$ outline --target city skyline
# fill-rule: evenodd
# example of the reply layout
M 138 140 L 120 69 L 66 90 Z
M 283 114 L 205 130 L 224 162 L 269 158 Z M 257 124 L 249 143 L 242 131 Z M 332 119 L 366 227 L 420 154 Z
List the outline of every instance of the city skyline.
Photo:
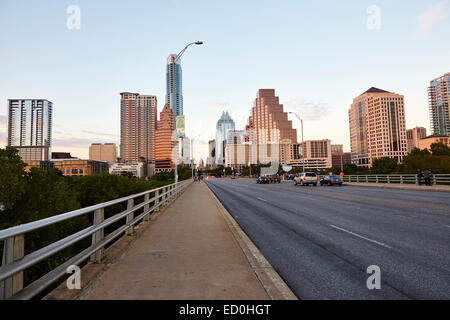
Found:
M 175 52 L 187 42 L 200 39 L 205 42 L 204 47 L 182 62 L 185 70 L 184 109 L 188 137 L 201 134 L 194 147 L 194 157 L 206 159 L 209 139 L 214 138 L 214 124 L 225 109 L 232 113 L 238 130 L 244 128 L 254 97 L 254 92 L 260 88 L 275 88 L 286 111 L 300 112 L 305 119 L 305 140 L 329 138 L 349 151 L 350 142 L 346 112 L 355 96 L 372 86 L 399 92 L 405 97 L 406 128 L 422 126 L 431 132 L 428 114 L 427 89 L 430 82 L 446 73 L 449 44 L 440 40 L 447 30 L 449 6 L 447 1 L 398 3 L 378 2 L 381 12 L 381 29 L 369 29 L 366 22 L 370 16 L 366 10 L 371 3 L 365 1 L 339 5 L 330 2 L 328 6 L 290 2 L 274 5 L 268 2 L 213 4 L 208 9 L 201 3 L 190 5 L 174 1 L 181 13 L 174 14 L 181 19 L 168 27 L 160 17 L 147 24 L 137 19 L 126 19 L 126 23 L 113 23 L 110 19 L 121 17 L 121 12 L 150 9 L 155 13 L 167 11 L 165 4 L 157 1 L 151 4 L 136 1 L 125 8 L 118 4 L 108 4 L 108 13 L 101 13 L 104 6 L 79 0 L 82 20 L 80 30 L 68 30 L 66 24 L 68 3 L 17 4 L 11 1 L 3 1 L 0 5 L 0 34 L 9 48 L 0 52 L 1 67 L 8 76 L 0 81 L 0 147 L 6 145 L 6 100 L 18 97 L 42 97 L 54 102 L 53 151 L 67 151 L 78 157 L 87 159 L 90 143 L 109 142 L 119 144 L 120 129 L 118 93 L 126 91 L 156 95 L 161 101 L 165 100 L 165 60 L 170 52 Z M 117 37 L 134 34 L 129 40 L 138 47 L 132 52 L 114 44 Z M 275 45 L 260 50 L 256 56 L 253 50 L 263 38 Z M 201 20 L 182 17 L 188 13 L 194 14 L 200 5 L 204 8 Z M 342 125 L 342 131 L 324 130 L 337 119 Z M 38 45 L 42 50 L 40 54 L 26 50 L 24 43 Z M 148 44 L 138 41 L 147 33 L 155 38 Z M 270 17 L 275 20 L 269 27 L 260 21 Z M 36 24 L 36 17 L 46 18 L 47 24 Z M 290 116 L 294 129 L 300 129 L 299 122 Z M 241 17 L 255 17 L 256 26 Z M 439 51 L 428 50 L 434 43 L 439 43 Z M 232 12 L 234 26 L 225 23 Z M 273 12 L 283 14 L 283 19 L 273 16 Z M 315 36 L 307 34 L 314 26 Z M 179 28 L 189 22 L 190 28 Z M 28 75 L 40 74 L 39 79 Z M 232 30 L 242 30 L 238 35 Z M 176 30 L 176 37 L 169 37 Z M 319 18 L 322 24 L 314 23 Z M 85 77 L 88 72 L 94 76 Z

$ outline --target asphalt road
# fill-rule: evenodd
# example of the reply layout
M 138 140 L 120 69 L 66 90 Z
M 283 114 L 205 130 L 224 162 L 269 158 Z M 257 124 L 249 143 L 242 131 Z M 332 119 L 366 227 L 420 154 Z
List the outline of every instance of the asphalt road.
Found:
M 305 187 L 295 186 L 291 183 L 269 184 L 256 184 L 255 180 L 214 178 L 207 180 L 207 184 L 268 260 L 300 299 L 450 299 L 450 193 L 444 193 L 342 186 Z M 368 278 L 367 268 L 372 265 L 379 266 L 381 273 L 381 289 L 368 290 L 366 283 Z

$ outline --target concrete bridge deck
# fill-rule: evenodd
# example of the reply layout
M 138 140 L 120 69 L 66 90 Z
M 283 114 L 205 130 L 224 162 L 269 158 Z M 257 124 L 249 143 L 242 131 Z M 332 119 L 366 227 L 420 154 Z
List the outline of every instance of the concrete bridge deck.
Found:
M 194 183 L 151 224 L 140 237 L 133 242 L 126 252 L 99 277 L 88 285 L 78 299 L 292 299 L 296 298 L 282 280 L 217 200 L 207 186 L 203 183 Z

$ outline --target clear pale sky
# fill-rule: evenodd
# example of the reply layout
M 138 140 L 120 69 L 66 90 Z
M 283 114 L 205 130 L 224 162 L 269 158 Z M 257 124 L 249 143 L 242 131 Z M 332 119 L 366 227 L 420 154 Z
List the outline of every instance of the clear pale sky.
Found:
M 429 81 L 450 71 L 450 1 L 363 0 L 345 1 L 279 1 L 153 0 L 149 1 L 51 0 L 30 1 L 0 0 L 0 148 L 6 144 L 7 98 L 44 98 L 54 102 L 53 151 L 70 151 L 75 157 L 88 158 L 88 146 L 93 142 L 119 142 L 120 122 L 120 92 L 127 91 L 157 95 L 159 113 L 165 102 L 165 63 L 169 53 L 178 53 L 187 43 L 198 40 L 205 41 L 203 46 L 190 47 L 182 58 L 184 107 L 187 135 L 191 137 L 201 134 L 195 146 L 195 158 L 207 156 L 207 141 L 214 138 L 216 122 L 224 109 L 228 110 L 238 129 L 244 129 L 258 88 L 275 88 L 286 111 L 298 111 L 305 119 L 305 139 L 328 138 L 349 148 L 348 109 L 354 98 L 372 86 L 405 95 L 406 127 L 421 126 L 429 127 L 427 88 Z M 81 13 L 80 29 L 68 29 L 66 23 L 70 15 L 66 11 L 70 5 L 78 5 Z M 380 29 L 369 28 L 366 21 L 373 16 L 366 9 L 375 4 L 380 10 Z M 297 120 L 293 119 L 295 128 L 300 129 Z

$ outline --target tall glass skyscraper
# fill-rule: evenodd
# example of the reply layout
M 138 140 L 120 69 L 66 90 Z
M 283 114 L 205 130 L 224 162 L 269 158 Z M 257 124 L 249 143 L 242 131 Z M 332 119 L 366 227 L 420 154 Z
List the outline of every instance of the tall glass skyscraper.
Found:
M 225 148 L 228 132 L 231 130 L 235 130 L 235 124 L 228 112 L 223 112 L 221 117 L 218 121 L 216 127 L 216 141 L 215 139 L 216 146 L 215 150 L 216 160 L 216 165 L 224 165 L 225 161 Z
M 181 66 L 180 61 L 176 59 L 177 55 L 175 54 L 170 54 L 167 60 L 166 75 L 166 102 L 170 107 L 171 110 L 174 114 L 175 120 L 177 115 L 183 115 L 183 107 L 182 84 L 182 70 Z
M 8 100 L 8 146 L 15 146 L 19 151 L 19 155 L 24 162 L 36 160 L 45 161 L 50 160 L 51 151 L 52 129 L 52 102 L 41 99 L 18 99 L 16 100 Z
M 439 135 L 450 136 L 450 111 L 449 107 L 450 93 L 450 73 L 445 73 L 442 77 L 432 80 L 428 89 L 429 105 L 431 129 L 433 135 Z

